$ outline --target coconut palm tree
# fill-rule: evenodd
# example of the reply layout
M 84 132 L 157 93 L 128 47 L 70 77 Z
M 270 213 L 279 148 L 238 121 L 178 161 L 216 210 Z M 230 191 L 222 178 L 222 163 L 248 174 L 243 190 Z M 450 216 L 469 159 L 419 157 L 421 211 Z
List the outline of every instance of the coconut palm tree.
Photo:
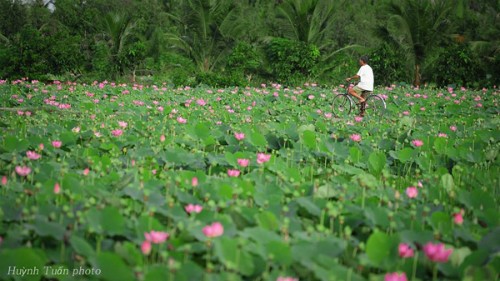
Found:
M 108 64 L 111 68 L 112 75 L 123 75 L 128 70 L 132 70 L 132 80 L 135 80 L 135 71 L 137 67 L 142 61 L 150 48 L 151 50 L 153 46 L 150 46 L 154 41 L 151 34 L 142 33 L 138 31 L 137 24 L 137 20 L 134 20 L 130 15 L 123 13 L 114 13 L 112 12 L 105 15 L 103 22 L 103 32 L 97 35 L 97 41 L 105 44 L 107 53 Z
M 500 68 L 500 2 L 488 1 L 481 2 L 482 6 L 478 6 L 479 3 L 473 3 L 476 1 L 470 1 L 469 7 L 474 7 L 476 9 L 469 9 L 468 14 L 477 18 L 479 23 L 478 28 L 470 28 L 469 34 L 463 35 L 459 38 L 468 43 L 474 53 L 481 58 L 484 64 L 483 68 L 492 84 L 498 83 L 500 79 L 498 76 L 498 72 Z
M 277 14 L 277 18 L 280 23 L 280 27 L 278 35 L 286 38 L 303 42 L 314 45 L 317 47 L 321 54 L 318 71 L 318 74 L 324 73 L 332 69 L 335 65 L 334 57 L 337 53 L 351 49 L 363 49 L 363 47 L 357 44 L 344 44 L 340 45 L 335 40 L 336 26 L 339 20 L 337 16 L 339 12 L 350 7 L 350 3 L 343 1 L 319 0 L 287 0 L 278 5 Z
M 194 61 L 200 71 L 205 72 L 212 71 L 214 68 L 228 52 L 231 46 L 231 39 L 224 35 L 221 30 L 221 26 L 230 19 L 231 12 L 235 7 L 232 0 L 187 0 L 182 2 L 176 15 L 170 14 L 177 24 L 177 33 L 168 33 L 168 37 L 173 46 L 178 49 Z
M 289 0 L 278 6 L 277 13 L 277 18 L 282 20 L 282 31 L 283 37 L 304 42 L 310 44 L 314 44 L 321 49 L 331 44 L 330 40 L 332 32 L 334 31 L 333 27 L 335 19 L 333 16 L 335 11 L 334 9 L 335 2 L 327 0 Z
M 453 11 L 452 2 L 444 0 L 411 0 L 395 1 L 393 0 L 384 7 L 386 16 L 382 25 L 378 30 L 378 34 L 382 40 L 391 42 L 398 48 L 402 49 L 407 55 L 406 60 L 409 72 L 413 78 L 414 85 L 420 85 L 422 74 L 422 68 L 427 58 L 435 49 L 440 47 L 442 43 L 450 39 L 453 27 L 451 20 Z
M 131 38 L 132 34 L 135 24 L 132 20 L 130 16 L 124 15 L 122 14 L 108 13 L 105 18 L 104 21 L 105 32 L 107 36 L 108 42 L 111 58 L 113 62 L 118 63 L 119 56 L 123 54 L 127 41 Z

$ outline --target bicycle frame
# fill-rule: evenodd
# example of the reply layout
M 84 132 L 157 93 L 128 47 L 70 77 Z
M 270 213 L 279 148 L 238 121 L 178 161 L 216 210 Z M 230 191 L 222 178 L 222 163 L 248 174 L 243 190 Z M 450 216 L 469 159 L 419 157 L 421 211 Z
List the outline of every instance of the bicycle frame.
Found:
M 378 116 L 382 116 L 386 108 L 386 104 L 384 100 L 379 96 L 374 94 L 370 91 L 364 91 L 360 94 L 365 98 L 365 102 L 361 103 L 356 103 L 353 98 L 349 93 L 349 88 L 345 88 L 345 93 L 337 95 L 334 99 L 332 105 L 334 108 L 333 112 L 337 117 L 349 115 L 352 109 L 355 105 L 359 105 L 359 115 L 364 116 L 366 110 L 368 109 L 371 115 Z

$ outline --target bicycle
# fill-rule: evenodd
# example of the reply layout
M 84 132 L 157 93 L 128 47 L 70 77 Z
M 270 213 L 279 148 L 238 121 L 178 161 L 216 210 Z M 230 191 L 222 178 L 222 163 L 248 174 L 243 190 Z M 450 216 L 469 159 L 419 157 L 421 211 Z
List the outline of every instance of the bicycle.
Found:
M 334 97 L 332 104 L 333 114 L 338 118 L 347 117 L 355 106 L 359 106 L 359 116 L 363 117 L 366 115 L 379 118 L 383 116 L 387 107 L 384 99 L 377 95 L 373 94 L 373 91 L 362 91 L 361 95 L 366 101 L 362 103 L 355 102 L 352 96 L 348 93 L 348 89 L 347 87 L 345 93 L 341 93 Z

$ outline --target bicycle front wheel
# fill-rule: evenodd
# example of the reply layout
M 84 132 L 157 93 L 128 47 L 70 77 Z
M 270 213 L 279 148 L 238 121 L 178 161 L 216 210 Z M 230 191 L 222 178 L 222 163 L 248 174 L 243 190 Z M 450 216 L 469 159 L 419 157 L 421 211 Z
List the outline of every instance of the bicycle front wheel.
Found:
M 351 104 L 350 100 L 348 96 L 344 94 L 341 94 L 336 96 L 333 100 L 332 105 L 332 110 L 334 115 L 338 118 L 342 118 L 346 117 L 350 114 L 351 108 Z
M 364 110 L 362 109 L 363 114 L 366 116 L 377 118 L 381 118 L 385 114 L 386 108 L 386 104 L 384 100 L 380 97 L 376 95 L 370 95 L 366 100 L 366 102 L 364 106 Z

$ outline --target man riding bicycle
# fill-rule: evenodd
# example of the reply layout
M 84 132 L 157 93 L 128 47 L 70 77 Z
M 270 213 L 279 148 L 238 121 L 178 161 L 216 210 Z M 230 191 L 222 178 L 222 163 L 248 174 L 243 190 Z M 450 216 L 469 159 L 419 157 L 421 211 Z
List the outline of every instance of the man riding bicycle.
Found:
M 374 84 L 374 77 L 372 68 L 368 64 L 368 56 L 361 56 L 359 60 L 360 68 L 356 75 L 346 78 L 346 81 L 349 81 L 353 79 L 360 79 L 360 82 L 355 86 L 349 89 L 349 94 L 357 98 L 360 104 L 364 103 L 365 101 L 364 91 L 372 92 Z

